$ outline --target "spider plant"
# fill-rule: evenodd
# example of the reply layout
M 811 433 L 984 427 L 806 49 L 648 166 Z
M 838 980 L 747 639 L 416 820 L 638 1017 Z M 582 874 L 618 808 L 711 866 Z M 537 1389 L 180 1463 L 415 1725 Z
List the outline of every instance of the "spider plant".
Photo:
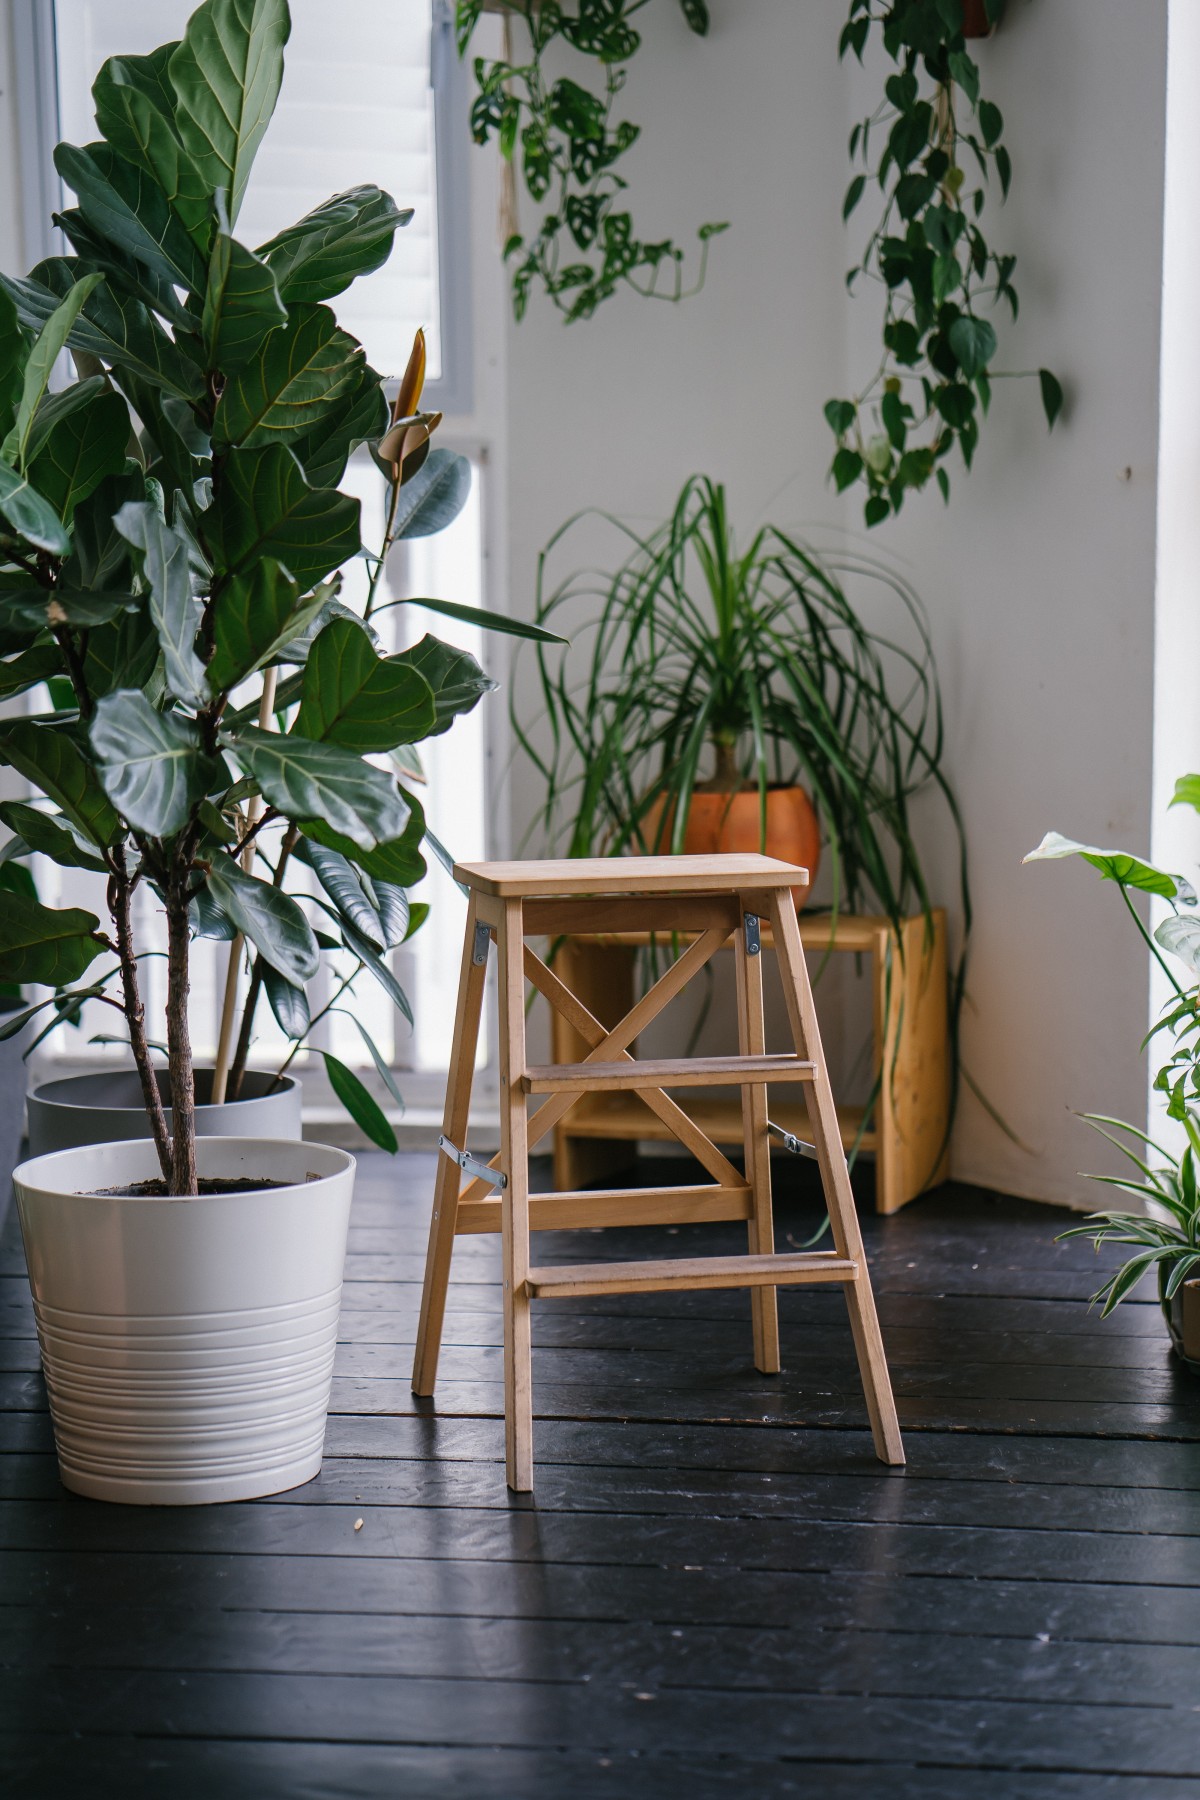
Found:
M 704 476 L 689 478 L 667 523 L 647 536 L 607 514 L 577 514 L 555 534 L 539 559 L 536 620 L 571 640 L 563 654 L 536 646 L 545 726 L 514 716 L 515 734 L 546 783 L 541 824 L 573 856 L 682 849 L 691 797 L 708 774 L 723 787 L 756 786 L 763 843 L 769 786 L 799 784 L 810 792 L 830 851 L 833 909 L 878 910 L 894 922 L 933 905 L 911 818 L 914 797 L 930 790 L 943 802 L 958 843 L 964 921 L 971 920 L 965 849 L 958 808 L 945 772 L 942 710 L 928 624 L 916 593 L 883 564 L 854 554 L 823 555 L 772 524 L 760 527 L 742 548 L 730 522 L 725 489 Z M 577 573 L 550 587 L 548 566 L 582 520 L 601 518 L 616 531 L 624 553 L 614 570 Z M 843 583 L 884 590 L 895 624 L 884 634 L 865 625 Z

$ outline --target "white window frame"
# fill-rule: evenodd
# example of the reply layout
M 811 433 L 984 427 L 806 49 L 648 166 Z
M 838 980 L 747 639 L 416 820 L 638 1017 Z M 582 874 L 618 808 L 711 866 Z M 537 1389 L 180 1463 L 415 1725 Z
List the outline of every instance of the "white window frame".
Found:
M 434 132 L 437 196 L 438 284 L 443 375 L 427 384 L 424 397 L 428 406 L 449 415 L 468 416 L 473 412 L 473 344 L 471 294 L 469 128 L 469 71 L 456 52 L 452 0 L 432 0 L 430 80 L 434 98 Z M 27 267 L 69 249 L 50 219 L 67 205 L 52 153 L 61 136 L 55 36 L 56 12 L 54 0 L 10 0 L 20 155 L 22 231 Z

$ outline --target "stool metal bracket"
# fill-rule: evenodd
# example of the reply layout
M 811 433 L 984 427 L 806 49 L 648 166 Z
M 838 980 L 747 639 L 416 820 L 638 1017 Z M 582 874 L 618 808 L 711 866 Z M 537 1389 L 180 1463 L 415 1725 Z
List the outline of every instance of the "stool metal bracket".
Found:
M 464 1149 L 460 1149 L 443 1134 L 438 1139 L 439 1149 L 458 1165 L 467 1176 L 473 1179 L 481 1179 L 491 1186 L 503 1190 L 509 1182 L 506 1174 L 487 1165 Z
M 750 956 L 756 956 L 760 954 L 761 945 L 760 940 L 760 921 L 757 915 L 747 912 L 744 916 L 744 932 L 746 953 Z
M 818 1154 L 816 1146 L 798 1137 L 777 1124 L 767 1120 L 767 1131 L 778 1138 L 789 1152 L 815 1160 Z
M 477 923 L 475 927 L 473 944 L 472 961 L 475 966 L 481 966 L 487 963 L 491 939 L 491 929 L 486 923 Z

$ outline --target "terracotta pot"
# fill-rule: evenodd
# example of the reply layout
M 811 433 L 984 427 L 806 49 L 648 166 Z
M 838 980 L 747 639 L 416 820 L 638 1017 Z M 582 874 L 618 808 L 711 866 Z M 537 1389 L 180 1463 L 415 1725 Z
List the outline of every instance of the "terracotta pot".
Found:
M 964 0 L 963 8 L 964 16 L 964 36 L 969 39 L 985 38 L 991 35 L 995 27 L 989 22 L 984 0 Z
M 760 800 L 757 787 L 735 791 L 693 791 L 682 850 L 687 854 L 752 853 L 759 852 L 808 869 L 810 886 L 793 889 L 798 908 L 803 905 L 815 881 L 820 859 L 820 826 L 814 809 L 806 791 L 796 786 L 767 789 L 765 845 L 760 836 Z

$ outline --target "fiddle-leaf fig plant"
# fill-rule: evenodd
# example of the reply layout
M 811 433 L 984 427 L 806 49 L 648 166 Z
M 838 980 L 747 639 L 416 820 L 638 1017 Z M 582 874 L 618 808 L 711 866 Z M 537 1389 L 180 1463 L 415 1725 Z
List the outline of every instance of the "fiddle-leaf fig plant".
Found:
M 40 798 L 3 805 L 5 866 L 33 853 L 104 877 L 104 912 L 43 905 L 26 887 L 9 887 L 0 910 L 0 982 L 48 986 L 51 1026 L 95 1000 L 123 1017 L 167 1193 L 197 1192 L 194 1071 L 188 1013 L 190 947 L 197 934 L 245 942 L 252 968 L 229 1084 L 236 1094 L 260 991 L 297 1045 L 314 1022 L 306 991 L 324 954 L 352 954 L 331 1006 L 364 967 L 408 1010 L 386 957 L 419 917 L 405 890 L 424 874 L 422 809 L 410 786 L 418 744 L 473 706 L 492 684 L 469 655 L 432 637 L 390 656 L 376 638 L 382 564 L 392 541 L 441 529 L 463 503 L 470 472 L 464 460 L 429 445 L 438 417 L 419 410 L 425 358 L 420 340 L 391 410 L 381 380 L 327 302 L 382 263 L 410 214 L 370 184 L 340 194 L 255 249 L 235 237 L 240 205 L 279 91 L 290 21 L 286 0 L 203 0 L 178 43 L 106 62 L 93 88 L 99 140 L 57 149 L 56 166 L 77 200 L 58 221 L 76 253 L 42 261 L 26 279 L 0 277 L 0 694 L 28 697 L 29 712 L 0 721 L 0 757 Z M 135 894 L 150 887 L 166 920 L 166 1045 L 173 1130 L 169 1132 L 140 985 Z M 361 612 L 339 599 L 340 569 L 363 553 L 359 501 L 340 487 L 350 456 L 368 445 L 388 485 L 386 541 L 367 556 L 370 592 Z M 333 1087 L 376 1141 L 387 1142 L 387 1120 L 353 1072 L 327 1058 Z M 444 601 L 422 604 L 489 625 L 495 616 Z M 69 350 L 78 378 L 60 388 L 52 378 Z
M 567 322 L 588 317 L 623 284 L 646 297 L 680 300 L 704 286 L 709 241 L 727 226 L 710 222 L 699 227 L 700 261 L 694 285 L 684 288 L 684 253 L 671 239 L 652 241 L 639 238 L 624 199 L 628 185 L 617 166 L 642 134 L 640 126 L 613 116 L 642 37 L 631 22 L 650 0 L 582 0 L 570 11 L 555 0 L 456 0 L 455 19 L 459 55 L 467 55 L 480 16 L 488 10 L 519 18 L 529 51 L 517 59 L 506 24 L 505 52 L 496 58 L 475 57 L 476 96 L 471 109 L 471 135 L 480 146 L 495 137 L 506 166 L 519 170 L 529 198 L 542 212 L 535 236 L 525 237 L 511 218 L 502 249 L 511 266 L 514 314 L 523 319 L 533 286 L 538 283 Z M 705 0 L 679 0 L 686 25 L 699 36 L 708 33 L 709 17 Z M 600 92 L 575 79 L 589 60 L 598 64 L 604 81 Z M 569 73 L 556 73 L 563 49 L 574 54 Z
M 999 339 L 988 313 L 1003 301 L 1015 320 L 1019 303 L 1013 279 L 1017 258 L 991 248 L 981 223 L 992 175 L 1006 198 L 1013 172 L 1000 108 L 982 94 L 980 69 L 966 48 L 964 0 L 852 0 L 838 54 L 853 51 L 861 63 L 867 42 L 875 33 L 894 68 L 886 77 L 882 104 L 850 131 L 850 158 L 861 163 L 846 192 L 842 215 L 849 220 L 872 183 L 883 194 L 883 210 L 846 285 L 865 275 L 883 288 L 882 355 L 859 393 L 827 401 L 824 412 L 837 441 L 830 472 L 839 493 L 857 484 L 865 490 L 864 521 L 871 527 L 899 512 L 906 496 L 935 479 L 945 501 L 950 491 L 949 457 L 956 445 L 969 470 L 995 378 L 1012 373 L 993 369 Z M 1063 406 L 1063 389 L 1050 369 L 1036 371 L 1047 423 L 1052 428 Z M 983 0 L 987 20 L 996 23 L 1004 0 Z

